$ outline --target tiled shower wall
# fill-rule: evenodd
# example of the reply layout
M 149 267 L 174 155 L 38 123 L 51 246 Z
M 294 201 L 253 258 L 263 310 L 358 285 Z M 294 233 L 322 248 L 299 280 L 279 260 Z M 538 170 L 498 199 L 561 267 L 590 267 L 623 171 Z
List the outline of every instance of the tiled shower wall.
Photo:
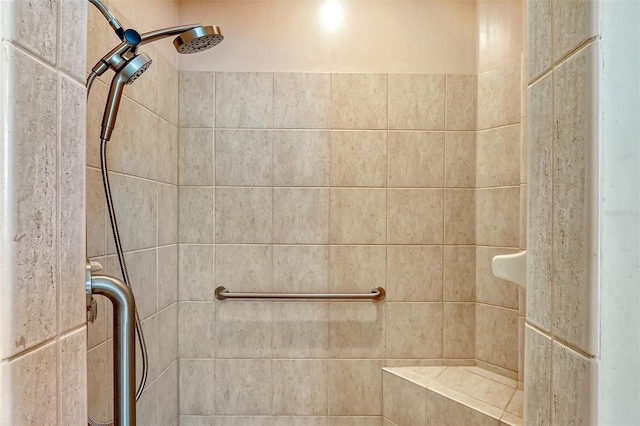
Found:
M 381 366 L 407 365 L 475 364 L 475 352 L 476 104 L 477 76 L 453 75 L 321 74 L 291 73 L 182 73 L 180 79 L 180 273 L 179 300 L 180 411 L 182 425 L 197 422 L 224 424 L 261 424 L 273 421 L 278 424 L 338 424 L 356 416 L 363 424 L 379 424 L 381 411 Z M 264 302 L 214 301 L 214 289 L 221 284 L 233 291 L 366 292 L 379 285 L 387 289 L 387 302 Z
M 86 0 L 42 0 L 37 2 L 15 1 L 0 1 L 1 61 L 1 162 L 0 268 L 2 272 L 0 280 L 0 424 L 83 424 L 86 415 L 85 306 L 85 271 L 84 180 L 85 103 L 84 74 L 86 30 Z
M 149 355 L 149 374 L 145 391 L 137 405 L 138 423 L 170 425 L 178 421 L 177 305 L 178 267 L 177 224 L 178 196 L 178 71 L 150 45 L 140 49 L 149 54 L 155 62 L 132 86 L 126 86 L 112 140 L 108 144 L 108 162 L 114 202 L 129 272 L 144 332 Z M 106 274 L 121 277 L 105 204 L 99 165 L 100 127 L 112 73 L 108 72 L 94 83 L 88 104 L 87 127 L 87 255 L 103 264 Z M 113 347 L 111 303 L 98 295 L 99 308 L 97 321 L 89 325 L 87 346 L 89 414 L 96 420 L 112 419 L 112 353 Z M 89 11 L 88 70 L 119 41 L 103 17 L 92 7 Z M 138 352 L 136 371 L 139 378 L 142 369 Z M 129 24 L 123 17 L 122 23 L 129 28 Z
M 529 6 L 529 95 L 530 99 L 529 158 L 529 227 L 527 240 L 529 247 L 525 374 L 525 419 L 528 424 L 590 424 L 595 423 L 593 393 L 595 357 L 597 353 L 598 323 L 596 315 L 597 298 L 595 265 L 597 261 L 597 161 L 598 61 L 600 43 L 597 38 L 596 11 L 597 2 L 551 1 L 530 1 Z

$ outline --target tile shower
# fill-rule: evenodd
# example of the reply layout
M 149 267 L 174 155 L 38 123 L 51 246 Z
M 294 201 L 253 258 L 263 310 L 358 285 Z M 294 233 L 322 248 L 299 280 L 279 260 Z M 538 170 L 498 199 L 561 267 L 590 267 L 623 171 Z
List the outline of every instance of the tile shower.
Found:
M 520 62 L 483 75 L 442 75 L 182 72 L 180 78 L 180 244 L 179 337 L 181 422 L 214 421 L 218 424 L 263 424 L 272 416 L 275 424 L 345 424 L 379 424 L 382 413 L 382 366 L 482 365 L 518 380 L 518 289 L 490 276 L 490 255 L 520 245 Z M 258 302 L 214 301 L 213 288 L 222 285 L 233 291 L 334 292 L 367 292 L 379 284 L 387 289 L 387 302 Z M 487 161 L 508 163 L 507 177 L 496 176 L 493 162 L 476 174 L 477 155 L 486 155 Z M 491 85 L 506 79 L 513 82 L 499 100 Z M 506 210 L 498 232 L 491 233 L 492 216 Z M 487 188 L 479 208 L 476 175 Z M 484 136 L 491 131 L 507 133 L 495 138 Z M 478 116 L 487 130 L 478 134 Z M 476 106 L 482 104 L 485 113 L 478 115 Z M 487 265 L 476 264 L 476 253 Z

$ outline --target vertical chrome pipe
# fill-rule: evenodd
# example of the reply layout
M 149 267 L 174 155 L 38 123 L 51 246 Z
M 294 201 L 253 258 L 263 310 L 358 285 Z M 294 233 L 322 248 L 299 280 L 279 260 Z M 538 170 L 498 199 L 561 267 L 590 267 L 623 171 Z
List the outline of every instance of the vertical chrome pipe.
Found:
M 114 426 L 136 426 L 136 412 L 135 359 L 135 342 L 134 338 L 135 328 L 135 321 L 134 310 L 135 304 L 133 292 L 120 280 L 110 276 L 102 275 L 93 275 L 91 279 L 91 293 L 102 295 L 110 299 L 113 305 L 114 367 Z

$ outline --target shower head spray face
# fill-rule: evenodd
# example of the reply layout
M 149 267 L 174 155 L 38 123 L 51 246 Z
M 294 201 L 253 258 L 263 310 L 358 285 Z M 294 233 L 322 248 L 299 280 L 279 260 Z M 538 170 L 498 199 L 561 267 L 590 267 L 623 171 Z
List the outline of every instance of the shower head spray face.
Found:
M 174 46 L 178 52 L 178 53 L 185 54 L 197 53 L 211 48 L 222 42 L 224 38 L 219 27 L 215 26 L 199 26 L 182 33 L 173 41 Z
M 151 65 L 153 61 L 146 53 L 140 53 L 132 59 L 124 66 L 120 72 L 127 85 L 130 85 L 142 75 Z

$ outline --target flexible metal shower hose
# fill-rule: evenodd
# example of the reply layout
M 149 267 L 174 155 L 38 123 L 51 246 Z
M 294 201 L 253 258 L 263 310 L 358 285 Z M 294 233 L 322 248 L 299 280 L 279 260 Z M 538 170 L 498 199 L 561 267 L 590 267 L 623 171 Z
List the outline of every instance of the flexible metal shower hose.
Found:
M 101 138 L 100 151 L 100 159 L 101 171 L 107 206 L 119 263 L 123 279 L 126 285 L 133 291 L 130 282 L 128 271 L 119 233 L 115 211 L 112 199 L 110 184 L 108 174 L 107 160 L 106 156 L 107 140 Z M 136 401 L 138 401 L 143 393 L 147 378 L 148 372 L 148 355 L 145 340 L 137 307 L 134 307 L 135 311 L 135 328 L 141 350 L 142 358 L 142 377 L 136 393 Z M 88 424 L 92 426 L 109 426 L 113 425 L 113 421 L 101 422 L 94 420 L 88 415 Z M 87 80 L 87 98 L 93 82 L 97 76 L 95 73 L 91 73 Z

